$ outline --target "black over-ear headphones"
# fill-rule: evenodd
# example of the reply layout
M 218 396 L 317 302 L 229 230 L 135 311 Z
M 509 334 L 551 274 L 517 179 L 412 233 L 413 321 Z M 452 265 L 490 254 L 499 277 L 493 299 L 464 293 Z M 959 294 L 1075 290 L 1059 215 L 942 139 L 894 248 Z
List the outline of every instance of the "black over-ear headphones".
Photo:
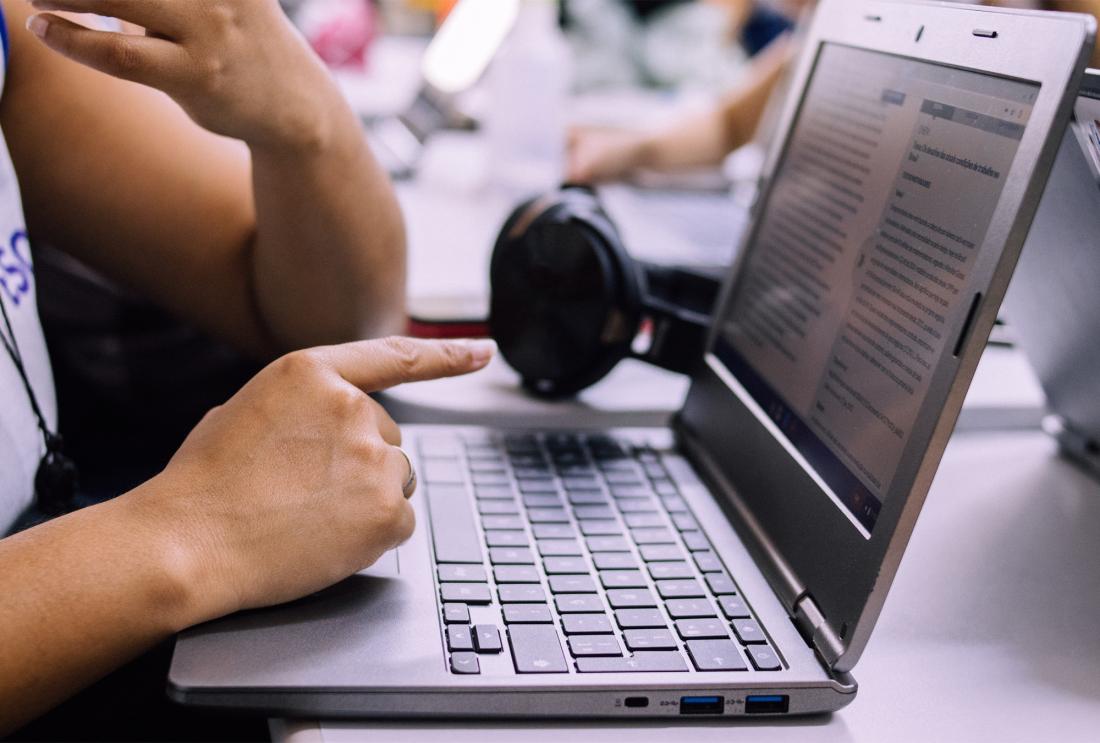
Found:
M 644 264 L 629 257 L 614 226 L 589 188 L 565 185 L 561 190 L 526 202 L 517 207 L 505 223 L 495 245 L 490 268 L 491 295 L 489 329 L 506 361 L 521 375 L 525 387 L 546 398 L 572 394 L 600 380 L 624 357 L 632 356 L 678 372 L 689 373 L 700 363 L 711 311 L 719 289 L 720 277 L 693 270 Z M 648 347 L 638 352 L 631 347 L 648 320 L 652 325 Z

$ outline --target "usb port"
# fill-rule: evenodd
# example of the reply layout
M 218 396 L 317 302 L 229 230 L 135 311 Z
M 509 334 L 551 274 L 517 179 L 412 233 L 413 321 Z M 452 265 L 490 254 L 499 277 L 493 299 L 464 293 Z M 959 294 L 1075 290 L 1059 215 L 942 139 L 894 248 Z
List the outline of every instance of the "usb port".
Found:
M 721 714 L 724 710 L 724 697 L 718 696 L 685 696 L 680 698 L 680 714 L 690 715 L 691 714 Z
M 787 713 L 789 709 L 789 697 L 786 695 L 753 695 L 746 697 L 745 704 L 745 712 L 748 714 L 776 714 Z

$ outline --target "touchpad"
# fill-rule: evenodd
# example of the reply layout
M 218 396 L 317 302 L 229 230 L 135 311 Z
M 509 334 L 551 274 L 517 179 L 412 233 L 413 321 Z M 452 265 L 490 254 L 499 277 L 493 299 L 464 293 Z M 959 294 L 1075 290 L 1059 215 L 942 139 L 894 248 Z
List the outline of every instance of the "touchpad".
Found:
M 385 553 L 371 566 L 360 572 L 360 574 L 364 575 L 380 577 L 397 577 L 400 573 L 399 549 L 393 549 Z

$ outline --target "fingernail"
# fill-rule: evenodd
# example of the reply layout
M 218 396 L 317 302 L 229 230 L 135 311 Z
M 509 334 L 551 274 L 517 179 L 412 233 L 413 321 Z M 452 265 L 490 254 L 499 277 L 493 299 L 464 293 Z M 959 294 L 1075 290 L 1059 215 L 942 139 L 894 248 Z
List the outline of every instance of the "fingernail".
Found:
M 37 14 L 28 18 L 26 25 L 27 29 L 40 39 L 44 39 L 48 30 L 49 23 L 44 16 Z
M 483 364 L 489 361 L 495 353 L 497 349 L 497 344 L 492 339 L 466 339 L 461 342 L 471 351 L 474 362 L 478 364 Z

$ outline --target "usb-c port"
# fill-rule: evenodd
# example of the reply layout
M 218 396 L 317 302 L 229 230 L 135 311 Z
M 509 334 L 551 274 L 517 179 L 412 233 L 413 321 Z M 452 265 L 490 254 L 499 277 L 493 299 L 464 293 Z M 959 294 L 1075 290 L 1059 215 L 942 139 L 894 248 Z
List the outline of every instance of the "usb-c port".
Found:
M 628 708 L 644 708 L 649 706 L 649 698 L 642 696 L 635 696 L 631 697 L 626 697 L 623 704 Z

